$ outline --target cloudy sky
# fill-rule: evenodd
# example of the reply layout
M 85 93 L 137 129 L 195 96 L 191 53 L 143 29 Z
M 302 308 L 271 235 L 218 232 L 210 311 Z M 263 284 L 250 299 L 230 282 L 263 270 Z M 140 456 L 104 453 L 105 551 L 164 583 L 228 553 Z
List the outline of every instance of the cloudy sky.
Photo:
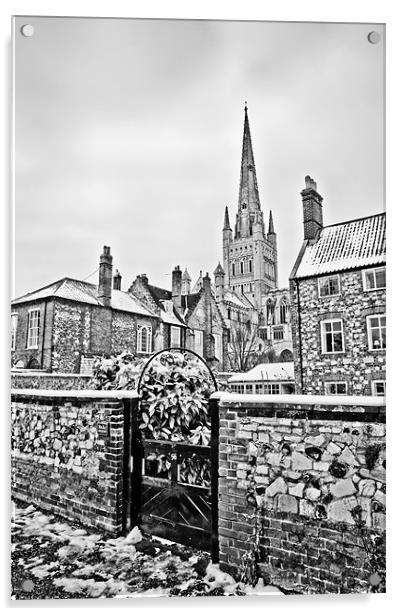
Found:
M 326 225 L 384 210 L 383 171 L 383 27 L 378 25 L 247 22 L 179 21 L 22 17 L 15 19 L 15 292 L 17 296 L 66 276 L 97 282 L 98 257 L 104 244 L 109 245 L 126 289 L 138 273 L 147 273 L 152 283 L 169 288 L 171 271 L 176 264 L 187 267 L 194 281 L 200 269 L 212 272 L 221 256 L 221 231 L 226 204 L 233 222 L 237 206 L 244 107 L 247 100 L 261 202 L 266 222 L 272 208 L 279 252 L 279 284 L 285 286 L 302 240 L 302 213 L 300 195 L 306 174 L 313 176 L 324 199 L 324 221 Z M 19 33 L 22 24 L 33 24 L 34 35 L 26 38 Z M 370 44 L 366 37 L 373 29 L 381 34 L 380 43 Z

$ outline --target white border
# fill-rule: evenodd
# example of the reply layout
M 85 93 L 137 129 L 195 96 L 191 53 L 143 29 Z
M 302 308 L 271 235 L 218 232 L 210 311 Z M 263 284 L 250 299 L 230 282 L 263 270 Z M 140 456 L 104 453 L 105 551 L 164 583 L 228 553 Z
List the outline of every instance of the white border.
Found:
M 401 15 L 400 3 L 394 0 L 338 0 L 332 3 L 319 0 L 287 0 L 281 3 L 256 0 L 245 0 L 189 2 L 185 0 L 150 0 L 146 3 L 135 0 L 56 0 L 4 0 L 1 6 L 3 54 L 3 97 L 3 134 L 10 136 L 10 101 L 11 83 L 10 14 L 110 16 L 230 19 L 286 20 L 293 21 L 386 22 L 387 26 L 387 139 L 387 194 L 390 243 L 394 258 L 387 267 L 389 275 L 398 277 L 400 273 L 400 259 L 396 258 L 401 226 L 400 199 L 400 152 L 402 99 L 400 81 L 400 60 L 402 56 Z M 387 567 L 388 587 L 387 595 L 374 595 L 370 597 L 351 595 L 265 597 L 220 599 L 158 599 L 129 601 L 93 600 L 22 602 L 12 604 L 9 600 L 9 552 L 6 544 L 3 552 L 2 591 L 3 607 L 7 610 L 12 609 L 14 615 L 58 609 L 63 611 L 74 609 L 75 613 L 99 610 L 145 608 L 148 614 L 176 615 L 191 610 L 200 615 L 206 608 L 228 609 L 235 614 L 243 614 L 245 609 L 281 610 L 281 615 L 323 614 L 338 616 L 340 610 L 364 616 L 378 616 L 379 609 L 390 615 L 398 613 L 400 606 L 400 555 L 401 535 L 396 517 L 394 519 L 395 532 L 388 543 L 390 547 Z M 7 286 L 7 292 L 3 294 L 3 332 L 8 332 L 10 286 L 10 248 L 11 216 L 4 205 L 0 210 L 4 252 L 2 278 Z M 399 338 L 395 333 L 395 339 L 391 340 L 387 354 L 390 376 L 388 380 L 388 405 L 397 404 L 400 394 Z M 4 140 L 2 168 L 4 189 L 3 204 L 10 203 L 10 139 Z M 399 494 L 396 472 L 400 467 L 399 460 L 392 454 L 388 472 L 390 480 L 394 475 L 393 490 L 386 495 L 390 511 L 395 511 Z M 9 361 L 8 342 L 1 344 L 3 351 L 1 369 L 5 410 L 9 402 Z M 402 429 L 400 413 L 390 413 L 388 422 L 391 426 L 389 442 L 393 440 L 394 453 L 400 449 L 399 436 Z M 3 412 L 3 468 L 9 468 L 9 417 Z M 392 331 L 398 332 L 398 309 L 399 291 L 395 289 L 390 308 L 389 325 Z M 3 508 L 3 530 L 8 533 L 9 517 L 7 508 Z M 7 497 L 9 493 L 9 475 L 4 472 Z M 387 516 L 388 530 L 392 524 L 392 513 Z

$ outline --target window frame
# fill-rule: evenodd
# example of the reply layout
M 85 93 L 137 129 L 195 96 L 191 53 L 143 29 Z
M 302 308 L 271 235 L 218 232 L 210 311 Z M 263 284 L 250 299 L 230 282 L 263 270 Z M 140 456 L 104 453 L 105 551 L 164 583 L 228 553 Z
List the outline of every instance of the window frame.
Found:
M 204 331 L 199 329 L 194 329 L 194 352 L 203 357 L 204 345 Z M 197 343 L 197 334 L 200 334 L 200 346 L 198 347 L 196 341 Z
M 372 395 L 375 396 L 381 396 L 385 397 L 386 393 L 386 380 L 384 379 L 376 379 L 371 382 L 371 387 Z M 378 385 L 379 383 L 383 384 L 384 389 L 384 393 L 382 394 L 375 391 L 377 383 Z
M 363 289 L 365 292 L 369 292 L 386 289 L 386 269 L 385 265 L 382 266 L 363 270 L 362 273 Z M 372 288 L 368 288 L 367 283 L 367 274 L 373 273 L 374 275 L 374 281 L 376 285 L 376 272 L 383 270 L 384 270 L 385 281 L 385 285 L 381 287 L 379 286 L 375 286 Z
M 329 319 L 325 319 L 320 321 L 321 341 L 321 353 L 327 355 L 337 355 L 345 353 L 345 340 L 343 323 L 343 319 L 338 317 L 338 318 Z M 338 351 L 330 351 L 326 350 L 326 338 L 325 334 L 324 329 L 325 324 L 330 323 L 334 323 L 339 321 L 341 324 L 342 348 L 342 350 Z M 333 329 L 331 333 L 333 334 Z
M 222 334 L 218 333 L 214 333 L 213 335 L 214 341 L 214 350 L 215 356 L 221 363 L 223 360 L 223 339 Z M 217 352 L 217 348 L 218 350 L 220 352 Z
M 181 328 L 178 326 L 171 325 L 170 328 L 170 343 L 171 347 L 176 348 L 180 348 L 181 346 Z M 178 334 L 178 340 L 179 340 L 178 344 L 174 344 L 173 339 L 173 332 L 175 332 L 177 337 Z
M 18 314 L 17 312 L 13 312 L 12 314 L 11 312 L 11 349 L 12 351 L 16 350 L 16 337 L 18 325 Z M 15 325 L 14 327 L 14 323 L 15 321 Z
M 152 325 L 138 324 L 137 327 L 137 353 L 148 354 L 152 354 Z M 143 330 L 147 331 L 147 350 L 142 350 L 142 332 Z
M 380 333 L 380 338 L 382 342 L 382 329 L 385 328 L 385 343 L 386 341 L 386 324 L 382 327 L 380 322 L 383 317 L 386 321 L 386 313 L 379 313 L 377 314 L 366 315 L 366 326 L 368 345 L 368 350 L 372 352 L 386 351 L 386 344 L 376 349 L 373 345 L 372 328 L 369 324 L 370 320 L 374 318 L 379 318 L 379 324 L 378 328 Z
M 339 274 L 331 274 L 333 275 L 319 277 L 317 280 L 318 286 L 318 294 L 319 298 L 328 298 L 335 297 L 340 295 L 340 278 Z M 323 282 L 328 281 L 331 279 L 336 279 L 337 281 L 337 287 L 338 289 L 337 293 L 333 293 L 323 294 L 321 292 L 321 283 L 325 283 Z
M 27 336 L 27 349 L 39 349 L 39 343 L 40 321 L 40 308 L 33 308 L 28 310 Z M 32 315 L 37 313 L 37 324 L 34 329 L 31 325 Z M 33 344 L 31 338 L 31 333 L 36 329 L 36 344 Z
M 327 395 L 347 395 L 348 389 L 348 385 L 347 381 L 326 381 L 324 384 L 324 394 Z M 344 385 L 345 387 L 345 392 L 340 394 L 337 390 L 334 394 L 328 391 L 329 386 L 334 386 L 338 387 L 340 385 Z

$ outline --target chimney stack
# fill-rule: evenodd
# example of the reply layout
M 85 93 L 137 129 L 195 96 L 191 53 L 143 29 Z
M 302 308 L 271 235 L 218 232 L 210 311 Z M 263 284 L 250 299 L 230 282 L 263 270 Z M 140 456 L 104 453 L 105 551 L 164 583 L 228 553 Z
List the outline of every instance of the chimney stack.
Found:
M 121 283 L 122 277 L 118 269 L 117 268 L 113 277 L 113 289 L 116 290 L 121 290 Z
M 303 208 L 304 239 L 311 241 L 317 239 L 321 230 L 323 227 L 322 203 L 323 199 L 317 191 L 317 185 L 313 178 L 308 175 L 305 178 L 305 188 L 301 192 Z
M 112 278 L 112 265 L 113 259 L 110 253 L 110 247 L 104 245 L 103 252 L 100 256 L 99 273 L 98 298 L 102 304 L 106 307 L 111 307 Z
M 174 269 L 172 273 L 172 300 L 175 308 L 181 311 L 181 305 L 182 283 L 182 273 L 178 264 Z

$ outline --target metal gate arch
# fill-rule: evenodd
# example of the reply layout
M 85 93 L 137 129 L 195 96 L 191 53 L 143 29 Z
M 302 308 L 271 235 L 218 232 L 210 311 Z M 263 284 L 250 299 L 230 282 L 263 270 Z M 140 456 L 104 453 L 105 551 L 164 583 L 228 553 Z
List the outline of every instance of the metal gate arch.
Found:
M 174 347 L 159 351 L 151 356 L 145 364 L 140 375 L 137 387 L 139 398 L 131 419 L 131 503 L 130 528 L 137 525 L 146 532 L 199 549 L 210 551 L 214 562 L 218 561 L 218 448 L 219 424 L 217 399 L 210 399 L 208 406 L 211 425 L 211 438 L 208 446 L 194 445 L 186 441 L 161 440 L 145 438 L 139 426 L 141 422 L 141 407 L 143 379 L 149 366 L 157 356 L 168 353 L 192 354 L 206 367 L 216 392 L 217 388 L 216 378 L 201 356 L 189 349 Z M 190 463 L 200 469 L 209 470 L 210 478 L 201 485 L 197 485 L 186 483 L 182 468 Z M 162 459 L 169 463 L 169 468 L 163 468 Z

